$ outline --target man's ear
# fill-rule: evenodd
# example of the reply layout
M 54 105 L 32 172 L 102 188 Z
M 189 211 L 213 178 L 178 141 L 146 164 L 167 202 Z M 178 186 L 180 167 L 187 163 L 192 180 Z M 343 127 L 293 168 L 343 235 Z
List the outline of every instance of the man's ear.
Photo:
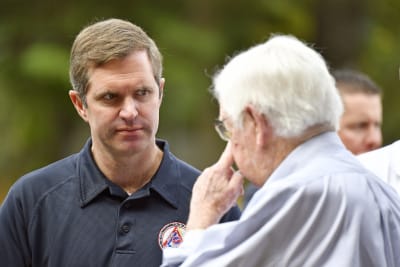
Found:
M 160 80 L 159 87 L 159 94 L 160 100 L 163 96 L 165 82 L 165 78 L 161 78 Z
M 83 103 L 81 98 L 78 92 L 74 90 L 70 90 L 69 92 L 69 96 L 71 100 L 72 103 L 77 111 L 79 115 L 83 120 L 87 122 L 87 110 Z
M 253 124 L 254 130 L 255 131 L 256 139 L 257 144 L 263 146 L 267 144 L 271 137 L 272 133 L 272 129 L 270 124 L 267 118 L 252 105 L 248 105 L 245 109 L 245 111 Z

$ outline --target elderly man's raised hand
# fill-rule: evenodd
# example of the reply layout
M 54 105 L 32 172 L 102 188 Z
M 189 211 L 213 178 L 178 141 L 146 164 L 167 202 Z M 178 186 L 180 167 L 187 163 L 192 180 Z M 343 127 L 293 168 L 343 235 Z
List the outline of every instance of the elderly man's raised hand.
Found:
M 197 180 L 194 186 L 192 195 L 189 218 L 187 225 L 188 230 L 199 229 L 203 229 L 218 222 L 225 213 L 234 205 L 235 205 L 238 198 L 243 192 L 243 176 L 232 168 L 234 161 L 230 143 L 228 143 L 224 151 L 217 162 L 213 166 L 206 168 Z

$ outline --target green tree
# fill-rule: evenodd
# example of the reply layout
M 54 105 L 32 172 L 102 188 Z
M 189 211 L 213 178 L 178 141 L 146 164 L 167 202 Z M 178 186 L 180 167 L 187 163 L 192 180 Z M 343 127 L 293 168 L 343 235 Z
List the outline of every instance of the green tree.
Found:
M 224 0 L 214 1 L 179 0 L 93 1 L 38 1 L 0 0 L 0 114 L 0 121 L 3 130 L 0 157 L 0 201 L 10 186 L 22 174 L 78 151 L 88 136 L 88 128 L 76 114 L 69 100 L 68 64 L 69 50 L 75 36 L 83 26 L 97 19 L 115 17 L 129 20 L 143 27 L 158 44 L 164 56 L 165 93 L 158 136 L 169 140 L 173 152 L 201 169 L 215 161 L 225 144 L 214 133 L 212 123 L 218 112 L 216 104 L 209 93 L 210 76 L 225 63 L 226 57 L 268 38 L 271 33 L 290 33 L 314 45 L 323 55 L 332 67 L 350 66 L 366 72 L 384 89 L 384 142 L 388 144 L 400 136 L 399 119 L 396 102 L 400 97 L 398 74 L 400 55 L 396 50 L 400 35 L 397 18 L 400 13 L 400 2 L 396 0 L 374 1 L 370 0 L 256 0 Z

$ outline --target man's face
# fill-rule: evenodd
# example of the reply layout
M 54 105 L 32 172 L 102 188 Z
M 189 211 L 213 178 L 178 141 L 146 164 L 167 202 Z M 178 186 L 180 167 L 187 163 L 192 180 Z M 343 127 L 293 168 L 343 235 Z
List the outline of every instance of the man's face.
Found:
M 133 53 L 122 59 L 114 59 L 103 65 L 92 69 L 89 73 L 89 85 L 87 93 L 87 107 L 82 106 L 80 111 L 78 106 L 77 108 L 79 113 L 83 119 L 89 123 L 93 144 L 92 149 L 93 153 L 106 153 L 112 156 L 127 156 L 143 152 L 155 146 L 155 135 L 158 129 L 159 117 L 159 110 L 161 103 L 161 98 L 160 94 L 163 89 L 163 80 L 159 86 L 155 81 L 151 65 L 145 51 L 139 51 Z
M 220 112 L 219 119 L 222 120 L 226 128 L 230 134 L 231 152 L 236 166 L 240 171 L 242 175 L 257 186 L 261 186 L 265 181 L 265 180 L 274 170 L 272 162 L 273 157 L 269 157 L 271 152 L 268 148 L 266 142 L 273 142 L 271 133 L 272 131 L 268 126 L 262 115 L 256 111 L 253 107 L 248 107 L 242 114 L 242 127 L 235 127 L 231 117 L 227 115 L 222 107 L 220 107 Z
M 342 95 L 345 110 L 340 122 L 340 129 L 338 133 L 344 144 L 352 153 L 356 155 L 362 153 L 367 152 L 380 147 L 382 143 L 381 125 L 382 121 L 382 109 L 380 95 L 369 95 L 361 93 L 349 93 Z

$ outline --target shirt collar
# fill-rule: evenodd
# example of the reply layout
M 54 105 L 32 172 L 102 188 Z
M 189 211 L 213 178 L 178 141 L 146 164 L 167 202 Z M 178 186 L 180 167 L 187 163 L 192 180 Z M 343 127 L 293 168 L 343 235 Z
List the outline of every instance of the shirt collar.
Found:
M 83 207 L 90 203 L 92 200 L 109 187 L 107 183 L 106 178 L 100 170 L 95 163 L 91 153 L 92 141 L 90 137 L 79 154 L 77 168 L 77 173 L 79 178 L 80 184 L 80 188 L 81 206 Z
M 340 153 L 343 151 L 343 145 L 338 136 L 336 132 L 328 131 L 315 136 L 306 141 L 294 149 L 281 163 L 278 167 L 271 175 L 268 179 L 265 184 L 269 184 L 277 180 L 286 178 L 292 174 L 296 174 L 296 172 L 299 172 L 305 168 L 315 168 L 319 169 L 319 166 L 315 164 L 308 164 L 309 160 L 315 162 L 315 160 L 319 158 L 319 155 L 330 155 Z
M 173 206 L 177 208 L 178 202 L 178 190 L 177 190 L 180 176 L 179 169 L 177 164 L 177 160 L 171 152 L 170 152 L 168 143 L 164 140 L 158 139 L 156 142 L 160 149 L 163 150 L 163 157 L 159 168 L 154 176 L 151 181 L 151 189 L 152 189 Z
M 131 195 L 130 198 L 139 198 L 150 194 L 150 190 L 157 192 L 163 199 L 176 208 L 178 204 L 178 186 L 180 173 L 177 164 L 177 160 L 169 150 L 169 146 L 166 140 L 157 139 L 156 142 L 160 149 L 163 150 L 163 157 L 159 168 L 156 173 L 148 184 L 144 186 L 146 193 L 143 193 L 143 190 L 139 190 L 136 194 Z M 77 168 L 77 172 L 80 182 L 80 190 L 81 206 L 84 207 L 88 204 L 104 191 L 110 188 L 110 182 L 100 170 L 92 157 L 91 150 L 92 141 L 90 137 L 79 154 Z

